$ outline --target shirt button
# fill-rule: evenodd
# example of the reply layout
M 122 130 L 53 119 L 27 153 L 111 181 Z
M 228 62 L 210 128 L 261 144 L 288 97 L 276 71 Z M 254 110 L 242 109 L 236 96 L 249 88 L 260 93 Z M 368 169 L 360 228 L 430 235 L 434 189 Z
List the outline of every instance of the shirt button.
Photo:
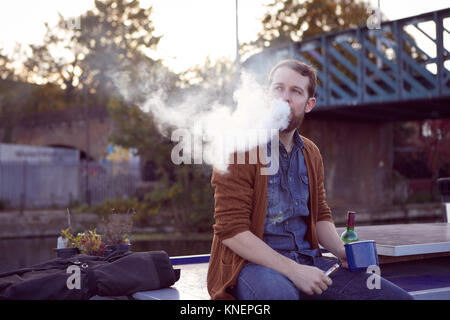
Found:
M 298 201 L 297 202 L 296 200 L 295 205 L 298 206 Z

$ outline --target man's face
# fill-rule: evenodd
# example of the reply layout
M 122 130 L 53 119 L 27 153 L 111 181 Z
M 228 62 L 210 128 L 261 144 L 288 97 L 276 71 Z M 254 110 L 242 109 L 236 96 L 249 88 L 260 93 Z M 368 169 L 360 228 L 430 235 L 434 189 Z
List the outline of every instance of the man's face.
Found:
M 281 99 L 289 104 L 291 111 L 289 119 L 289 124 L 287 128 L 281 131 L 282 133 L 286 133 L 300 127 L 304 119 L 304 115 L 312 110 L 315 104 L 315 98 L 313 97 L 309 98 L 307 89 L 309 84 L 309 78 L 304 76 L 293 70 L 287 67 L 280 67 L 274 72 L 270 86 L 270 93 L 274 98 Z

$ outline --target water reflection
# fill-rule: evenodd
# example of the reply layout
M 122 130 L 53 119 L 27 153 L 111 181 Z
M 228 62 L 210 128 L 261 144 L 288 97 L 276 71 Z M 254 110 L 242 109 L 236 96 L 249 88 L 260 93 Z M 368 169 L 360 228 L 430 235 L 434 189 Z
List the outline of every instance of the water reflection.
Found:
M 4 272 L 20 268 L 28 267 L 40 263 L 47 261 L 56 257 L 55 253 L 52 249 L 56 247 L 56 237 L 46 237 L 44 238 L 28 238 L 6 239 L 0 240 L 0 272 Z
M 31 266 L 37 264 L 42 263 L 55 258 L 56 254 L 53 250 L 56 246 L 56 241 L 57 237 L 43 237 L 39 238 L 4 239 L 0 240 L 0 273 Z M 211 244 L 211 240 L 137 240 L 132 242 L 132 251 L 136 252 L 147 251 L 163 250 L 167 252 L 169 256 L 174 256 L 200 254 L 210 253 Z

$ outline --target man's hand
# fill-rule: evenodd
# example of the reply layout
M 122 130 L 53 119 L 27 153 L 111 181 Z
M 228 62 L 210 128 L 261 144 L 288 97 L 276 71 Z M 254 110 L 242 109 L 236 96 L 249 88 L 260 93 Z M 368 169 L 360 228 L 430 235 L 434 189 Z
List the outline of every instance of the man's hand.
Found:
M 336 229 L 333 223 L 326 221 L 318 221 L 316 227 L 317 233 L 320 244 L 329 251 L 337 257 L 341 262 L 343 267 L 348 269 L 348 264 L 344 244 L 340 237 L 337 233 Z
M 344 268 L 348 269 L 348 263 L 345 248 L 343 245 L 336 253 L 337 258 L 339 259 L 341 263 Z
M 250 262 L 270 268 L 282 274 L 292 281 L 298 289 L 309 295 L 315 294 L 320 294 L 328 288 L 332 283 L 331 279 L 319 268 L 300 264 L 293 260 L 280 254 L 274 250 L 259 238 L 249 231 L 245 231 L 234 236 L 234 237 L 223 240 L 222 243 L 237 254 Z
M 318 294 L 322 294 L 328 287 L 332 285 L 332 279 L 325 275 L 324 271 L 316 267 L 298 264 L 296 263 L 292 265 L 292 269 L 287 276 L 295 285 L 298 289 L 309 295 Z

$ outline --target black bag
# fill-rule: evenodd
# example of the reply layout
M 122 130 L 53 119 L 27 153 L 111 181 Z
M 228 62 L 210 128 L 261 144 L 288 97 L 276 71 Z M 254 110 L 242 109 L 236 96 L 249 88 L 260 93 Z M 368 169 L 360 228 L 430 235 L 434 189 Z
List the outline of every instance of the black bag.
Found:
M 23 299 L 32 300 L 55 299 L 60 300 L 73 299 L 82 300 L 89 299 L 94 296 L 128 296 L 136 292 L 154 290 L 169 287 L 179 280 L 180 270 L 174 270 L 166 251 L 132 252 L 123 252 L 118 251 L 104 257 L 79 254 L 66 259 L 60 258 L 54 259 L 45 263 L 22 269 L 0 274 L 0 299 L 11 299 L 16 300 Z

